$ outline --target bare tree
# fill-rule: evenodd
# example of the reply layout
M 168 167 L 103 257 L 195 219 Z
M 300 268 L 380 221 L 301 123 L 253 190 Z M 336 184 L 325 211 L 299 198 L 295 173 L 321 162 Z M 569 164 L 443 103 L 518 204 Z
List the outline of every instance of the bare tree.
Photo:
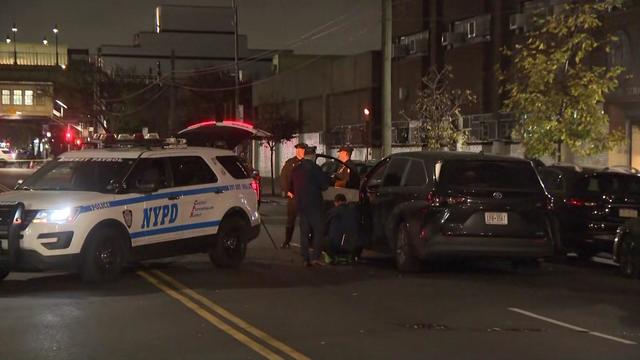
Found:
M 274 101 L 269 104 L 263 105 L 258 108 L 258 115 L 254 126 L 272 134 L 272 136 L 262 141 L 269 148 L 270 154 L 271 189 L 271 193 L 275 195 L 275 181 L 274 156 L 276 147 L 284 142 L 291 140 L 300 129 L 300 122 L 296 119 L 285 112 L 282 101 Z
M 420 124 L 420 135 L 423 147 L 429 150 L 439 150 L 444 148 L 455 149 L 458 142 L 464 141 L 464 134 L 459 123 L 462 112 L 462 107 L 467 104 L 475 103 L 477 97 L 469 90 L 451 89 L 449 82 L 452 78 L 451 67 L 446 67 L 441 70 L 432 67 L 422 81 L 425 87 L 419 93 L 415 108 Z

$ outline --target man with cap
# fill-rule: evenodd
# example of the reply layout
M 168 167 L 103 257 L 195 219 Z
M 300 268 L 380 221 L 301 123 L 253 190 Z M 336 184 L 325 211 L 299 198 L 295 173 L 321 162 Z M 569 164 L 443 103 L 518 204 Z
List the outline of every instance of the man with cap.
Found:
M 340 187 L 345 188 L 348 186 L 351 175 L 352 168 L 354 168 L 353 163 L 351 160 L 351 155 L 354 149 L 349 146 L 341 146 L 338 151 L 338 159 L 347 165 L 341 165 L 337 171 L 334 176 L 335 182 L 335 187 Z
M 281 244 L 281 248 L 289 248 L 295 226 L 297 215 L 297 211 L 295 201 L 290 197 L 288 195 L 290 191 L 290 178 L 292 170 L 304 159 L 304 153 L 308 146 L 304 143 L 299 143 L 295 145 L 295 156 L 287 160 L 281 169 L 280 178 L 280 186 L 282 191 L 287 197 L 287 219 L 285 231 L 285 241 Z
M 289 196 L 293 198 L 298 209 L 300 222 L 300 238 L 301 252 L 305 265 L 309 266 L 313 264 L 323 264 L 319 259 L 320 254 L 325 248 L 325 224 L 322 192 L 329 187 L 329 178 L 315 162 L 315 147 L 310 147 L 305 150 L 305 158 L 292 170 L 290 180 L 290 192 Z M 314 249 L 313 256 L 310 256 L 309 249 L 309 242 L 312 242 Z

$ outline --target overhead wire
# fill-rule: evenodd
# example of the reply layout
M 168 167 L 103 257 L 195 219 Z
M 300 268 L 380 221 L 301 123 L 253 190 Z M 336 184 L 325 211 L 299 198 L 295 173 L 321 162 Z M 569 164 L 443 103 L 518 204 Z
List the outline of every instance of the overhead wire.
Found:
M 144 103 L 136 108 L 132 110 L 129 110 L 125 112 L 113 112 L 106 110 L 105 111 L 108 115 L 120 117 L 125 116 L 132 115 L 140 111 L 148 106 L 154 102 L 158 97 L 164 93 L 167 89 L 166 87 L 162 87 L 160 90 Z

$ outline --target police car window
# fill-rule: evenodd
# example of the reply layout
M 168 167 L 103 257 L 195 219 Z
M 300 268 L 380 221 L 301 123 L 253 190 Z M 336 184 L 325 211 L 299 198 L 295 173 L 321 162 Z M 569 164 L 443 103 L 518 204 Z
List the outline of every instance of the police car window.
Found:
M 178 187 L 183 186 L 188 186 L 214 183 L 218 181 L 217 177 L 203 158 L 196 156 L 186 156 L 182 157 L 174 157 L 170 158 L 171 167 L 174 181 L 174 186 Z
M 169 173 L 165 159 L 159 158 L 145 158 L 139 160 L 127 179 L 127 188 L 132 192 L 138 192 L 141 186 L 145 184 L 155 183 L 158 187 L 160 189 L 166 188 L 171 186 Z
M 63 159 L 49 162 L 24 181 L 22 188 L 35 190 L 70 191 L 109 192 L 108 186 L 112 180 L 116 181 L 122 179 L 130 168 L 136 159 L 100 159 L 102 158 L 67 159 Z
M 423 162 L 419 160 L 411 160 L 409 167 L 405 176 L 404 186 L 422 186 L 426 185 L 427 181 L 426 171 Z
M 246 179 L 251 177 L 251 171 L 244 165 L 242 163 L 238 157 L 230 155 L 232 156 L 220 156 L 216 157 L 217 160 L 232 177 L 236 179 Z
M 406 168 L 409 162 L 409 159 L 403 158 L 395 158 L 391 160 L 383 180 L 383 187 L 389 187 L 400 186 Z

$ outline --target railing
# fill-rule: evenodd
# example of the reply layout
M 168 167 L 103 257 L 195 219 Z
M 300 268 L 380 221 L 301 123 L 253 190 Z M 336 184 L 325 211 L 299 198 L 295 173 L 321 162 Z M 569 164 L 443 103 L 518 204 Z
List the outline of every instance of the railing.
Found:
M 56 56 L 55 52 L 22 52 L 18 51 L 16 54 L 12 51 L 0 52 L 0 65 L 14 65 L 14 56 L 17 55 L 17 65 L 36 66 L 56 66 Z M 58 60 L 60 65 L 66 66 L 67 60 L 66 52 L 61 51 L 58 55 Z

